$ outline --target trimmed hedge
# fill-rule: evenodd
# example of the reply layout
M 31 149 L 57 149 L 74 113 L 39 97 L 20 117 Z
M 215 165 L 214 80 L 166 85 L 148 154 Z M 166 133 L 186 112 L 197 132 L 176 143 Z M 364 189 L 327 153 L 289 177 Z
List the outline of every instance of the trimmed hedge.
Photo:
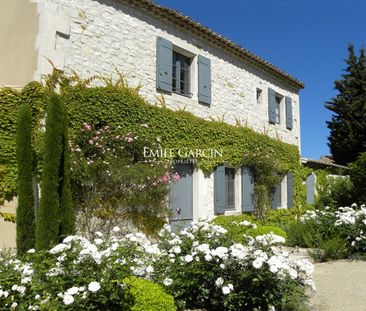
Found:
M 170 295 L 166 293 L 163 287 L 150 281 L 132 276 L 124 279 L 123 283 L 127 285 L 128 292 L 132 295 L 133 299 L 133 306 L 131 307 L 131 311 L 175 311 L 176 309 L 174 298 Z

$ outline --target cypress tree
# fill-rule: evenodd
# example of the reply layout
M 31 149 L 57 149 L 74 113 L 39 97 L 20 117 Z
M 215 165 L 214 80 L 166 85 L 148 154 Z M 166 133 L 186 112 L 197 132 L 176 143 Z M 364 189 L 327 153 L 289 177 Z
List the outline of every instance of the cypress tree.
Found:
M 41 188 L 41 196 L 39 210 L 37 215 L 36 238 L 36 250 L 47 249 L 59 242 L 60 220 L 61 215 L 60 210 L 60 192 L 62 188 L 60 185 L 60 174 L 63 170 L 61 163 L 63 148 L 64 124 L 64 112 L 61 101 L 58 95 L 52 94 L 49 101 L 47 111 L 45 138 L 42 179 Z
M 332 156 L 336 163 L 345 165 L 356 160 L 359 154 L 366 151 L 366 57 L 364 48 L 360 50 L 360 56 L 357 56 L 354 51 L 354 48 L 351 44 L 348 49 L 348 55 L 346 73 L 342 75 L 341 79 L 335 82 L 335 88 L 338 92 L 335 98 L 326 103 L 325 107 L 333 112 L 331 121 L 327 121 L 327 125 L 330 130 L 329 143 L 328 142 Z
M 72 204 L 72 200 L 70 168 L 70 149 L 68 141 L 68 120 L 65 112 L 64 114 L 63 137 L 63 150 L 61 162 L 61 183 L 62 181 L 61 190 L 61 195 L 60 197 L 61 201 L 60 206 L 61 216 L 60 233 L 60 237 L 65 237 L 65 236 L 73 234 L 75 230 L 75 224 L 74 213 Z
M 16 153 L 18 172 L 18 203 L 16 213 L 16 242 L 18 255 L 24 255 L 29 249 L 34 248 L 35 240 L 35 220 L 34 199 L 32 179 L 33 177 L 31 135 L 32 129 L 31 124 L 32 123 L 30 106 L 23 104 L 20 109 L 17 126 L 16 137 Z

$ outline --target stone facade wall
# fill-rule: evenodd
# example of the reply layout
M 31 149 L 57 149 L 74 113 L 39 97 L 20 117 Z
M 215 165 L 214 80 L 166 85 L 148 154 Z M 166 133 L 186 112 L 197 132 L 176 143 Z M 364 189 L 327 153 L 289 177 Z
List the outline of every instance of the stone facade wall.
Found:
M 156 88 L 156 59 L 157 55 L 156 42 L 158 36 L 165 38 L 173 43 L 173 49 L 190 55 L 193 59 L 191 67 L 192 89 L 193 96 L 190 98 L 175 94 L 164 94 L 166 105 L 174 109 L 185 109 L 204 119 L 221 119 L 230 124 L 234 124 L 238 121 L 258 131 L 288 143 L 296 145 L 300 148 L 300 136 L 299 93 L 284 82 L 276 78 L 201 38 L 184 29 L 120 0 L 31 0 L 38 3 L 38 13 L 40 17 L 40 31 L 37 38 L 37 47 L 39 51 L 37 72 L 34 77 L 38 81 L 44 73 L 49 73 L 52 69 L 49 60 L 51 60 L 54 66 L 67 72 L 75 71 L 82 77 L 89 77 L 93 75 L 116 76 L 116 69 L 123 73 L 131 86 L 141 86 L 140 93 L 152 104 L 162 95 Z M 195 170 L 193 177 L 193 220 L 214 215 L 214 187 L 213 174 L 205 175 L 199 170 Z M 285 101 L 281 101 L 281 124 L 270 125 L 268 114 L 268 87 L 282 95 L 291 97 L 293 106 L 293 130 L 286 130 Z M 212 103 L 210 107 L 199 103 L 197 94 L 198 76 L 197 55 L 203 55 L 211 60 Z M 235 210 L 229 213 L 241 213 L 241 174 L 238 168 L 235 180 Z M 286 207 L 286 179 L 282 184 L 282 205 Z M 262 90 L 261 103 L 257 101 L 256 94 L 257 88 Z
M 171 41 L 175 48 L 184 50 L 195 57 L 192 63 L 192 99 L 175 94 L 164 95 L 167 105 L 175 109 L 184 108 L 202 118 L 223 118 L 227 122 L 234 125 L 237 119 L 257 131 L 262 132 L 286 142 L 300 146 L 300 124 L 298 91 L 292 89 L 282 81 L 273 78 L 268 74 L 187 31 L 121 1 L 105 0 L 42 0 L 39 11 L 43 25 L 38 46 L 40 50 L 39 69 L 35 77 L 39 79 L 40 75 L 51 69 L 45 57 L 53 60 L 56 66 L 67 71 L 74 70 L 83 77 L 98 74 L 110 76 L 116 68 L 122 72 L 132 86 L 141 85 L 141 93 L 149 102 L 155 102 L 157 96 L 161 95 L 156 89 L 156 37 L 160 36 Z M 268 121 L 268 96 L 267 92 L 269 87 L 282 95 L 291 97 L 293 104 L 293 129 L 287 131 L 285 121 L 285 104 L 283 99 L 281 106 L 281 124 L 270 125 Z M 211 59 L 212 91 L 212 102 L 211 107 L 200 104 L 197 97 L 197 60 L 195 56 L 200 54 Z M 258 103 L 256 99 L 256 88 L 262 89 L 262 102 Z

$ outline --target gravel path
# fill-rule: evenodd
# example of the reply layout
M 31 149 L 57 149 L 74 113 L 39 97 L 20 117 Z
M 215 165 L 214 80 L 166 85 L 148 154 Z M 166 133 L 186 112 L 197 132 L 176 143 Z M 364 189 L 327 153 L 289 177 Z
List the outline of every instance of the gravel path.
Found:
M 366 262 L 362 261 L 336 261 L 338 262 L 324 263 L 319 263 L 315 264 L 314 279 L 316 286 L 316 292 L 312 300 L 312 311 L 366 311 Z

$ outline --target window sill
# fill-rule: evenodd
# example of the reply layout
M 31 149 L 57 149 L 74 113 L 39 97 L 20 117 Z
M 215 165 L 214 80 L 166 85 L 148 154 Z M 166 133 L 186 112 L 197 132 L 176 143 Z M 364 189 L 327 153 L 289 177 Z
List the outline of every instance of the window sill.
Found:
M 193 97 L 193 93 L 184 94 L 174 91 L 172 91 L 173 94 L 180 95 L 184 97 L 191 98 Z

